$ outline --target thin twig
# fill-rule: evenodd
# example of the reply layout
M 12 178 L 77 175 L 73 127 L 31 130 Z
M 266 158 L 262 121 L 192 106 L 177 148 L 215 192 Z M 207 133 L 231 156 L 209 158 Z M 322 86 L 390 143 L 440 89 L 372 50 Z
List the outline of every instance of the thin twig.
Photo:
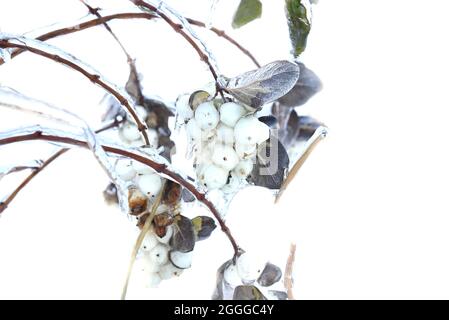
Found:
M 181 185 L 193 194 L 197 200 L 205 205 L 210 211 L 218 222 L 222 230 L 227 236 L 233 247 L 235 256 L 239 255 L 241 251 L 231 232 L 225 223 L 220 214 L 211 201 L 207 199 L 205 194 L 197 190 L 195 186 L 178 174 L 168 169 L 166 164 L 156 162 L 146 157 L 118 147 L 107 145 L 101 145 L 105 152 L 123 156 L 134 160 L 150 167 L 157 172 L 168 177 L 171 180 Z M 52 134 L 48 134 L 38 130 L 34 132 L 11 136 L 6 138 L 0 139 L 0 146 L 18 142 L 38 140 L 67 144 L 87 148 L 88 144 L 85 141 L 63 136 L 59 136 Z
M 292 243 L 291 242 L 290 249 L 290 253 L 287 261 L 285 270 L 284 275 L 284 285 L 287 291 L 287 295 L 289 300 L 295 300 L 293 292 L 294 281 L 293 280 L 293 267 L 295 258 L 296 248 L 296 244 Z
M 26 187 L 31 181 L 34 178 L 55 160 L 65 153 L 71 149 L 64 148 L 59 150 L 41 164 L 41 166 L 35 168 L 24 180 L 3 202 L 0 202 L 0 215 L 7 208 L 16 197 L 22 189 Z M 120 123 L 119 121 L 115 121 L 96 131 L 96 133 L 100 133 L 110 129 L 118 126 Z
M 62 64 L 67 66 L 72 69 L 80 73 L 94 83 L 98 85 L 114 96 L 129 112 L 134 120 L 139 130 L 142 134 L 144 138 L 146 144 L 150 145 L 148 135 L 146 131 L 146 126 L 140 121 L 138 116 L 134 109 L 126 98 L 107 83 L 101 79 L 99 75 L 89 72 L 79 65 L 69 60 L 64 58 L 59 55 L 48 52 L 38 48 L 33 47 L 29 45 L 14 43 L 4 39 L 5 40 L 0 40 L 0 48 L 16 48 L 25 50 Z
M 162 187 L 160 191 L 151 208 L 150 214 L 146 220 L 142 229 L 139 234 L 135 244 L 132 252 L 127 274 L 126 280 L 122 291 L 121 300 L 125 300 L 129 284 L 129 282 L 136 257 L 145 237 L 149 230 L 154 217 L 160 204 L 163 194 L 165 190 L 166 180 L 164 180 Z

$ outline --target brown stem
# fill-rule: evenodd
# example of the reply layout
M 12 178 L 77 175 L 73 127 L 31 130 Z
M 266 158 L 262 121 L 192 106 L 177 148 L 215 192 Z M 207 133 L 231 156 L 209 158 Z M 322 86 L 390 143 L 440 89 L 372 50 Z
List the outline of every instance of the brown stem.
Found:
M 105 152 L 123 156 L 134 160 L 150 167 L 157 172 L 168 177 L 182 186 L 192 193 L 195 197 L 195 198 L 206 206 L 217 220 L 222 230 L 227 236 L 233 247 L 235 256 L 240 253 L 240 249 L 229 229 L 221 217 L 220 214 L 213 204 L 206 198 L 205 194 L 197 190 L 195 186 L 176 173 L 169 170 L 165 164 L 158 163 L 148 158 L 135 153 L 112 146 L 102 145 Z M 81 147 L 88 148 L 88 142 L 67 137 L 63 137 L 44 133 L 41 131 L 36 131 L 32 133 L 20 135 L 4 138 L 0 140 L 0 146 L 23 141 L 42 140 L 52 142 L 62 143 Z
M 22 189 L 28 185 L 32 179 L 38 175 L 42 171 L 55 160 L 65 153 L 70 149 L 64 148 L 58 151 L 41 164 L 41 166 L 34 168 L 33 172 L 31 172 L 17 188 L 2 202 L 0 202 L 0 215 L 7 208 L 16 197 Z M 96 131 L 96 133 L 100 133 L 110 129 L 118 126 L 120 122 L 119 121 L 115 121 L 110 124 Z
M 292 243 L 290 246 L 290 252 L 286 265 L 284 279 L 284 284 L 287 291 L 288 299 L 291 300 L 295 300 L 293 292 L 293 267 L 295 258 L 296 248 L 296 244 Z
M 28 45 L 11 43 L 7 40 L 0 40 L 0 48 L 16 48 L 28 51 L 46 58 L 62 64 L 67 66 L 83 75 L 91 81 L 104 89 L 115 97 L 130 113 L 132 117 L 136 123 L 139 130 L 142 134 L 144 138 L 146 144 L 150 144 L 148 136 L 146 131 L 146 127 L 139 119 L 136 113 L 126 98 L 105 82 L 101 79 L 99 75 L 91 73 L 83 68 L 77 64 L 58 55 L 50 53 L 40 49 L 32 47 Z

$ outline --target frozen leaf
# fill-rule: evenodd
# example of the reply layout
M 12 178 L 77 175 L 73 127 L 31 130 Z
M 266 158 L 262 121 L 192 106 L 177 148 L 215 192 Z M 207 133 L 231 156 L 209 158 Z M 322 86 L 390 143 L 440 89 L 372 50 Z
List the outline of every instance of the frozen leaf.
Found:
M 289 158 L 287 152 L 282 144 L 275 136 L 271 135 L 270 139 L 259 146 L 255 166 L 248 180 L 256 185 L 276 190 L 282 186 L 289 164 Z
M 196 238 L 195 233 L 194 227 L 190 219 L 184 216 L 180 215 L 175 218 L 175 232 L 170 242 L 170 245 L 174 251 L 178 251 L 186 253 L 192 251 L 195 245 Z
M 296 57 L 300 55 L 305 49 L 307 44 L 307 38 L 310 32 L 311 26 L 306 6 L 304 5 L 304 1 L 308 0 L 286 0 L 286 14 L 288 22 L 290 37 L 293 48 L 293 55 Z
M 313 118 L 308 116 L 300 116 L 298 120 L 298 124 L 299 130 L 297 138 L 300 141 L 306 141 L 310 139 L 319 127 L 325 126 L 324 125 L 324 124 Z
M 130 74 L 127 82 L 125 88 L 129 95 L 133 97 L 138 104 L 142 104 L 144 99 L 141 86 L 139 75 L 136 68 L 135 63 L 135 61 L 129 61 L 130 70 Z
M 273 116 L 262 116 L 257 119 L 266 125 L 271 128 L 275 128 L 277 125 L 277 119 Z
M 235 12 L 232 24 L 233 28 L 239 28 L 258 18 L 260 18 L 262 14 L 262 4 L 260 0 L 241 0 L 236 12 Z
M 297 63 L 300 69 L 300 73 L 299 78 L 293 89 L 289 91 L 286 95 L 282 97 L 278 100 L 282 106 L 291 107 L 295 107 L 303 105 L 313 96 L 322 89 L 322 84 L 320 80 L 316 74 L 311 70 L 306 67 L 303 63 Z
M 268 294 L 272 296 L 278 300 L 288 300 L 288 296 L 286 292 L 282 291 L 272 290 L 270 290 L 269 289 Z
M 282 275 L 282 270 L 277 266 L 273 264 L 269 263 L 267 263 L 262 273 L 258 279 L 257 280 L 258 283 L 262 286 L 267 287 L 272 285 L 276 283 L 281 279 Z
M 162 201 L 162 203 L 173 206 L 177 204 L 181 198 L 181 194 L 182 190 L 180 185 L 170 180 L 167 180 L 166 182 L 164 194 Z
M 193 109 L 191 110 L 195 111 L 197 107 L 201 104 L 205 102 L 209 99 L 210 95 L 209 93 L 203 90 L 200 90 L 193 93 L 192 93 L 189 99 L 189 106 Z
M 197 238 L 197 241 L 199 241 L 207 239 L 211 234 L 217 226 L 216 225 L 215 220 L 209 217 L 205 216 L 199 216 L 192 219 L 192 221 Z
M 243 286 L 237 286 L 235 289 L 234 293 L 233 300 L 267 300 L 266 298 L 260 291 L 257 287 L 253 286 L 246 286 L 241 285 Z
M 275 101 L 290 91 L 296 83 L 299 77 L 299 65 L 288 61 L 275 61 L 256 70 L 250 71 L 229 80 L 227 84 L 226 90 L 238 100 L 253 108 L 257 109 L 266 104 Z
M 183 190 L 182 188 L 182 198 L 184 202 L 191 202 L 195 201 L 195 198 L 193 194 L 188 190 L 184 188 Z
M 212 296 L 212 300 L 228 300 L 232 299 L 233 295 L 233 288 L 228 285 L 224 279 L 224 273 L 225 271 L 232 262 L 233 261 L 229 260 L 222 265 L 221 266 L 217 271 L 216 286 L 215 290 Z
M 134 187 L 130 187 L 128 190 L 128 203 L 130 211 L 129 212 L 130 214 L 135 216 L 140 214 L 144 212 L 147 208 L 147 205 L 148 199 L 138 188 Z
M 103 192 L 103 195 L 106 203 L 110 205 L 117 205 L 119 201 L 118 200 L 117 190 L 116 186 L 112 183 L 110 183 Z

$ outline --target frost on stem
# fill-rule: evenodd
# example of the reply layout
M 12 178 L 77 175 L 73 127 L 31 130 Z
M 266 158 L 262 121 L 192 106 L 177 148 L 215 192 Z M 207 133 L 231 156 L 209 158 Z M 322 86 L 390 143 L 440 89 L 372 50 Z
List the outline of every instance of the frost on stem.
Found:
M 134 103 L 128 95 L 114 84 L 106 79 L 103 75 L 90 66 L 81 61 L 72 55 L 60 49 L 42 42 L 24 37 L 0 33 L 0 47 L 7 48 L 15 48 L 24 49 L 31 52 L 65 65 L 82 74 L 94 83 L 100 86 L 115 97 L 126 109 L 131 118 L 133 119 L 147 142 L 148 144 L 148 137 L 145 131 L 146 127 L 142 122 L 137 113 L 134 107 Z

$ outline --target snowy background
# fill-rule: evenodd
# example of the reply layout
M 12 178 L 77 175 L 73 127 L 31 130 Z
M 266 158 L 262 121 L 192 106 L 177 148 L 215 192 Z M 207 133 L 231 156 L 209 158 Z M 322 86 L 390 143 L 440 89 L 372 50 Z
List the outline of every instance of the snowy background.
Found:
M 390 1 L 322 0 L 314 9 L 313 25 L 307 48 L 301 59 L 324 83 L 324 90 L 297 111 L 323 121 L 331 129 L 328 137 L 314 151 L 276 207 L 267 191 L 250 189 L 237 197 L 229 213 L 229 224 L 243 244 L 263 236 L 273 238 L 273 245 L 265 249 L 283 267 L 290 241 L 296 242 L 295 293 L 298 299 L 327 298 L 449 298 L 449 204 L 447 197 L 449 175 L 447 142 L 449 51 L 446 34 L 449 26 L 447 1 Z M 59 159 L 35 179 L 0 217 L 0 298 L 119 298 L 137 231 L 130 220 L 115 209 L 104 204 L 101 192 L 109 180 L 88 151 L 74 149 Z M 195 90 L 211 80 L 206 68 L 186 42 L 161 21 L 111 21 L 111 26 L 137 61 L 137 66 L 144 77 L 144 91 L 173 101 L 179 94 Z M 103 110 L 97 106 L 104 92 L 79 75 L 51 61 L 26 53 L 0 68 L 0 83 L 75 112 L 97 127 Z M 262 64 L 289 57 L 289 42 L 282 1 L 264 0 L 263 18 L 235 31 L 230 28 L 233 13 L 239 0 L 220 1 L 213 17 L 214 25 L 226 30 L 253 53 Z M 183 299 L 210 298 L 214 287 L 216 270 L 233 253 L 224 235 L 217 230 L 210 240 L 197 244 L 193 266 L 180 278 L 162 283 L 160 289 L 146 290 L 130 289 L 129 298 L 176 298 Z M 86 15 L 86 10 L 77 0 L 1 1 L 0 28 L 2 32 L 20 34 L 58 22 L 74 21 Z M 93 66 L 113 82 L 124 85 L 128 76 L 126 58 L 102 26 L 49 41 Z M 254 68 L 250 60 L 214 34 L 198 29 L 216 55 L 222 74 L 232 76 Z M 0 147 L 0 165 L 48 156 L 55 148 L 40 142 Z M 209 17 L 210 1 L 202 0 L 167 1 L 187 16 L 206 21 Z M 22 114 L 0 108 L 0 132 L 37 121 Z M 134 7 L 126 0 L 89 1 L 90 5 L 129 11 Z M 243 222 L 254 219 L 270 219 L 272 229 L 262 232 Z M 0 196 L 6 195 L 19 180 L 7 178 L 0 185 Z

